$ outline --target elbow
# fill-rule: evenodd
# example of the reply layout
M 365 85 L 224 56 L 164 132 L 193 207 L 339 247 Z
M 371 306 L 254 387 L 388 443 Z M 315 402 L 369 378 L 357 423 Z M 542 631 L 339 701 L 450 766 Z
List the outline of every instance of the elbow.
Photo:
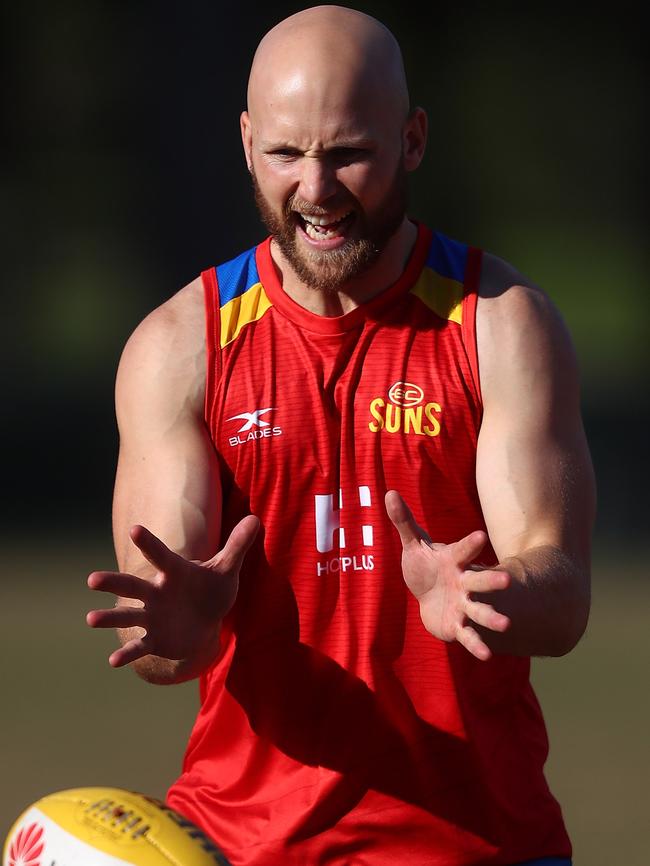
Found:
M 156 685 L 172 685 L 182 683 L 194 679 L 200 675 L 201 671 L 189 666 L 182 661 L 173 660 L 150 655 L 134 661 L 131 665 L 136 674 L 145 682 Z
M 553 650 L 550 655 L 558 657 L 566 655 L 576 647 L 585 633 L 589 619 L 590 607 L 590 593 L 586 592 L 576 599 L 573 604 L 568 606 L 562 627 L 557 630 Z

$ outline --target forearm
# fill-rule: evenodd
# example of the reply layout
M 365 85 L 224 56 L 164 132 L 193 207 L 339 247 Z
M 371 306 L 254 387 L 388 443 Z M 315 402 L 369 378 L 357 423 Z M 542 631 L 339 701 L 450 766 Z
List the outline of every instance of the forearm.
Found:
M 511 578 L 508 589 L 479 596 L 481 601 L 487 601 L 498 611 L 508 616 L 512 622 L 506 632 L 500 633 L 477 627 L 482 638 L 493 652 L 526 656 L 559 656 L 568 653 L 577 643 L 584 632 L 588 620 L 590 601 L 590 580 L 589 569 L 580 565 L 558 548 L 549 545 L 529 549 L 517 556 L 506 558 L 494 568 L 508 572 Z

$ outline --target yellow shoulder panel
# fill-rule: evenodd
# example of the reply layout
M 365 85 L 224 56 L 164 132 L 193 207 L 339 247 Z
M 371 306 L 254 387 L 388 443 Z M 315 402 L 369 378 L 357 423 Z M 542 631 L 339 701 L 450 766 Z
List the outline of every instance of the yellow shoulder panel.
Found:
M 242 328 L 253 321 L 259 320 L 272 305 L 267 296 L 261 283 L 259 282 L 249 287 L 243 294 L 234 298 L 223 306 L 220 310 L 220 344 L 222 349 L 235 339 L 239 334 Z
M 443 319 L 452 321 L 458 324 L 462 324 L 462 301 L 464 290 L 463 286 L 460 282 L 442 276 L 428 267 L 425 267 L 411 292 L 421 299 L 430 309 Z

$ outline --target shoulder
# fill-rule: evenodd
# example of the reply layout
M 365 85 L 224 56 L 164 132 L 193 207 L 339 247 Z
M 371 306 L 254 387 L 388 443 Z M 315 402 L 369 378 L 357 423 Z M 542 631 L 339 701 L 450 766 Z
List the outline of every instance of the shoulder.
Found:
M 481 385 L 484 400 L 494 393 L 500 393 L 508 383 L 524 383 L 542 388 L 546 384 L 561 384 L 564 391 L 577 388 L 577 363 L 570 333 L 559 311 L 546 292 L 523 275 L 509 263 L 489 253 L 483 253 L 476 317 L 477 345 Z
M 167 351 L 170 347 L 170 341 L 176 347 L 187 343 L 188 339 L 193 343 L 203 342 L 205 322 L 202 279 L 198 277 L 148 314 L 131 335 L 125 346 L 124 354 L 127 358 L 132 354 L 142 353 L 151 354 L 164 347 Z
M 129 402 L 140 399 L 151 389 L 164 393 L 173 401 L 177 400 L 193 410 L 202 411 L 205 382 L 205 318 L 202 280 L 199 276 L 146 316 L 133 332 L 126 343 L 119 364 L 116 386 L 117 402 Z
M 509 325 L 516 331 L 522 325 L 528 325 L 540 320 L 552 329 L 564 326 L 559 312 L 545 291 L 530 280 L 509 263 L 488 252 L 483 253 L 479 287 L 478 314 L 483 323 L 495 327 L 505 327 Z

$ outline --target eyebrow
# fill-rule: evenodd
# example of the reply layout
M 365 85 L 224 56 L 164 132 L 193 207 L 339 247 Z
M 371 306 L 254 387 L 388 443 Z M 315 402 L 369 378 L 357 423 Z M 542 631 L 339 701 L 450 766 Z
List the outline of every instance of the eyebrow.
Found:
M 371 139 L 367 138 L 345 138 L 337 141 L 323 148 L 323 152 L 341 149 L 353 149 L 368 148 L 374 146 L 375 142 Z M 294 150 L 297 152 L 303 152 L 301 147 L 286 141 L 271 141 L 261 140 L 260 147 L 264 150 L 270 151 L 278 149 L 283 149 Z

